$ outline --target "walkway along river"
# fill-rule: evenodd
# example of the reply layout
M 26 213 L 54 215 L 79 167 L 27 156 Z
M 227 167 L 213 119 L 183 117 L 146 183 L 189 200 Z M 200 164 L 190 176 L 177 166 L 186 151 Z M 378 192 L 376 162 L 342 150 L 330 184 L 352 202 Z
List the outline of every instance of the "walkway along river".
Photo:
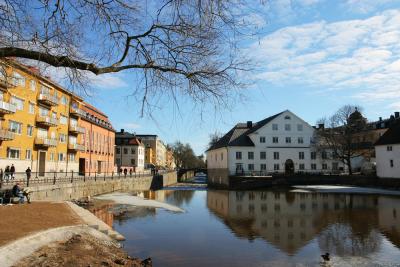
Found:
M 132 255 L 143 258 L 152 257 L 154 266 L 321 266 L 321 255 L 327 252 L 331 254 L 330 266 L 398 266 L 400 257 L 400 198 L 394 196 L 320 193 L 295 193 L 288 191 L 265 191 L 161 190 L 155 192 L 151 191 L 141 192 L 140 195 L 178 206 L 186 211 L 177 213 L 149 207 L 136 207 L 125 214 L 111 219 L 109 214 L 101 212 L 119 233 L 125 235 L 124 248 Z

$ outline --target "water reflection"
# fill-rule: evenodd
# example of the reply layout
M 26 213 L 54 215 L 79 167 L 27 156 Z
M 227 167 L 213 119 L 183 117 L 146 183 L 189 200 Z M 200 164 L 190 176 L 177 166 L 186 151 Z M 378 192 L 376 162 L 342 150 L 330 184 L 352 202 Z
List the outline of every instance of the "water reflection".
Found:
M 207 196 L 207 207 L 226 224 L 236 236 L 250 240 L 261 238 L 288 254 L 293 255 L 316 237 L 321 251 L 328 252 L 341 256 L 364 256 L 379 251 L 382 241 L 381 230 L 393 244 L 399 247 L 400 243 L 399 236 L 400 222 L 397 215 L 399 200 L 381 196 L 368 196 L 358 195 L 276 192 L 268 191 L 262 192 L 208 191 Z

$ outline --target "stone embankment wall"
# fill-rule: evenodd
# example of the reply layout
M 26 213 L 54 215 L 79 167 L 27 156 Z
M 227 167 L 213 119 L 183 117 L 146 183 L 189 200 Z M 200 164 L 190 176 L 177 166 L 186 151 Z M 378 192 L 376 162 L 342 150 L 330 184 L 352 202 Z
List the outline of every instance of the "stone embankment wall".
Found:
M 182 173 L 180 173 L 178 174 L 178 178 L 179 182 L 184 182 L 194 177 L 195 176 L 195 172 L 192 170 L 188 170 L 190 171 L 186 171 Z
M 225 188 L 229 188 L 229 170 L 220 168 L 221 169 L 210 169 L 206 170 L 209 172 L 207 173 L 208 179 L 208 185 L 211 187 L 220 188 L 218 187 Z
M 84 182 L 82 181 L 71 183 L 58 183 L 54 185 L 35 185 L 28 187 L 32 192 L 32 200 L 68 200 L 118 191 L 153 190 L 161 189 L 162 187 L 177 183 L 177 177 L 176 172 L 169 172 L 152 177 L 151 175 L 139 177 L 133 177 L 98 180 L 88 180 Z
M 390 178 L 378 178 L 374 176 L 346 175 L 299 175 L 287 176 L 281 175 L 283 176 L 257 177 L 252 177 L 248 176 L 244 177 L 236 176 L 226 176 L 220 180 L 216 179 L 213 180 L 209 178 L 209 187 L 215 188 L 241 190 L 264 188 L 279 186 L 283 187 L 297 185 L 345 185 L 352 186 L 375 187 L 392 189 L 396 189 L 400 190 L 400 179 Z

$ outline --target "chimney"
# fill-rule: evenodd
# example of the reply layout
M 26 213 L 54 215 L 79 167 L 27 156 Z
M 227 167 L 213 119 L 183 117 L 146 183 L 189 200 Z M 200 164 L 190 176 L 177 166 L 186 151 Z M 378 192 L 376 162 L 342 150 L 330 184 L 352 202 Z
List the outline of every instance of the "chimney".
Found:
M 121 133 L 124 133 L 124 129 L 121 129 Z
M 252 128 L 252 121 L 247 121 L 247 128 Z
M 382 117 L 379 117 L 379 121 L 382 121 Z
M 324 124 L 322 123 L 320 124 L 318 124 L 318 129 L 324 129 Z
M 395 117 L 396 119 L 400 117 L 400 112 L 395 112 L 394 115 L 395 113 Z

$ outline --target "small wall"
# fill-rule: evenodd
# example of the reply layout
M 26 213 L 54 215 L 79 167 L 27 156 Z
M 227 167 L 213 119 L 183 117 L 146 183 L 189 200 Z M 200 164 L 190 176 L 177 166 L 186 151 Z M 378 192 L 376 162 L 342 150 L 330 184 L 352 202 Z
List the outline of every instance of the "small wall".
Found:
M 188 180 L 194 177 L 195 176 L 195 172 L 193 170 L 189 170 L 178 174 L 178 180 L 181 182 L 183 182 Z
M 122 191 L 151 190 L 149 189 L 155 190 L 160 189 L 164 186 L 166 186 L 177 183 L 177 177 L 176 172 L 170 172 L 157 176 L 151 176 L 151 175 L 139 177 L 112 179 L 108 178 L 104 181 L 100 177 L 97 181 L 93 180 L 82 181 L 71 183 L 61 183 L 54 185 L 33 185 L 28 188 L 33 191 L 31 200 L 68 200 L 118 191 Z

